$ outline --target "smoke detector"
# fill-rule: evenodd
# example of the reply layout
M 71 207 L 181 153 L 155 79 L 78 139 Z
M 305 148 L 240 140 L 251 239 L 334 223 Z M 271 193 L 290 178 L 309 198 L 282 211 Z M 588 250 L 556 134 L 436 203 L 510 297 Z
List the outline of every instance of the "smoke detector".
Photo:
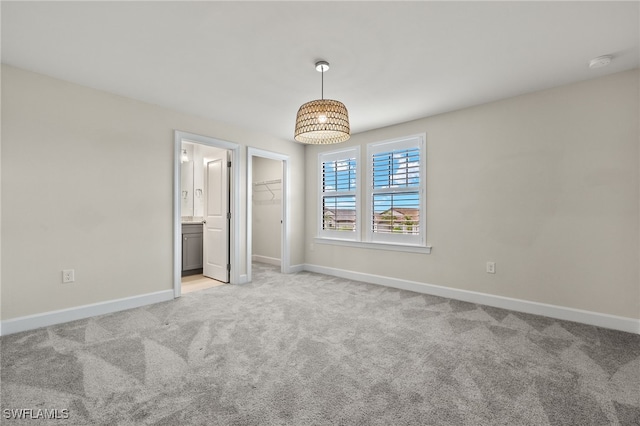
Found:
M 593 69 L 598 68 L 604 67 L 610 64 L 613 58 L 611 55 L 602 55 L 604 56 L 600 56 L 593 59 L 589 62 L 589 68 Z

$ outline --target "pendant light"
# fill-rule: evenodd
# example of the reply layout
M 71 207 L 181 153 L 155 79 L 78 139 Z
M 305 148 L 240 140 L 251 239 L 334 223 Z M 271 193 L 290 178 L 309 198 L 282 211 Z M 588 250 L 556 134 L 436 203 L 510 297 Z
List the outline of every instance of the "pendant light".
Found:
M 350 138 L 350 130 L 348 112 L 344 104 L 336 100 L 324 99 L 323 88 L 324 73 L 329 69 L 329 63 L 325 61 L 318 61 L 315 65 L 317 71 L 321 73 L 321 99 L 308 102 L 304 104 L 299 108 L 296 119 L 295 132 L 294 137 L 296 141 L 308 144 L 331 144 L 344 142 Z

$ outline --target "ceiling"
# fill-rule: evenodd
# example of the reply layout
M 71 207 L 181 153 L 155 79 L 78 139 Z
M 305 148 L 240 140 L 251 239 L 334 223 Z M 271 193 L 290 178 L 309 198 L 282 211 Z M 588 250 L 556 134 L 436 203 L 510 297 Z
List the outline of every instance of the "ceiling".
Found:
M 329 61 L 332 67 L 324 76 L 324 97 L 341 100 L 349 110 L 352 134 L 500 99 L 639 67 L 639 2 L 336 2 L 1 2 L 2 62 L 10 65 L 188 113 L 263 132 L 293 141 L 294 118 L 300 104 L 320 97 L 320 75 L 313 67 L 319 58 Z M 615 56 L 611 66 L 589 70 L 588 60 L 607 53 Z

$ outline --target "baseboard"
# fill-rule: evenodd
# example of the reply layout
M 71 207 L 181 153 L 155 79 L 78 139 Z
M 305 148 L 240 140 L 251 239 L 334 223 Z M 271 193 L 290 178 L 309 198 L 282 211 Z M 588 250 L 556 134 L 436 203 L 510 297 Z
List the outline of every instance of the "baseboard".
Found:
M 252 261 L 257 262 L 268 264 L 276 266 L 281 266 L 281 259 L 258 255 L 253 254 L 255 255 L 252 255 Z
M 300 272 L 304 270 L 390 287 L 449 298 L 527 313 L 536 314 L 558 319 L 571 321 L 633 333 L 640 334 L 640 320 L 559 306 L 446 287 L 389 277 L 309 264 L 290 266 L 290 273 Z M 6 335 L 67 322 L 134 308 L 174 299 L 173 289 L 158 292 L 49 312 L 0 321 L 0 335 Z
M 289 273 L 296 273 L 301 272 L 305 270 L 305 265 L 303 264 L 299 264 L 297 265 L 291 265 L 289 268 Z
M 38 314 L 26 316 L 5 320 L 0 322 L 0 335 L 6 335 L 67 322 L 115 312 L 130 309 L 174 299 L 174 293 L 172 289 L 163 291 L 92 304 Z
M 305 264 L 303 270 L 390 287 L 480 304 L 521 312 L 545 316 L 557 319 L 570 321 L 633 333 L 640 334 L 640 319 L 628 318 L 548 304 L 523 300 L 429 284 L 395 278 L 309 264 Z

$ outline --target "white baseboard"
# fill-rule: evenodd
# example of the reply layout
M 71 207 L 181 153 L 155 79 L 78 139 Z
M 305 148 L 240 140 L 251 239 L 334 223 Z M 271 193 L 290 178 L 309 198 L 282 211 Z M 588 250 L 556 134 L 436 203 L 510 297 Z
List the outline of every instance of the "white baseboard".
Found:
M 309 264 L 290 266 L 290 273 L 300 272 L 304 270 L 390 287 L 449 298 L 532 314 L 540 315 L 638 334 L 640 334 L 640 320 L 559 306 L 446 287 L 395 278 Z M 6 335 L 67 322 L 134 308 L 174 299 L 173 289 L 158 292 L 98 303 L 0 321 L 0 335 Z M 243 281 L 246 282 L 246 274 Z
M 252 261 L 254 262 L 258 262 L 272 265 L 277 266 L 281 266 L 281 259 L 258 255 L 253 254 L 255 255 L 252 255 Z
M 71 308 L 15 318 L 6 320 L 0 322 L 0 335 L 6 335 L 67 322 L 115 312 L 171 300 L 174 299 L 174 290 L 166 290 L 157 292 L 86 305 Z
M 303 264 L 299 264 L 297 265 L 291 265 L 289 268 L 289 273 L 296 273 L 301 272 L 305 270 L 305 265 Z
M 390 287 L 449 298 L 479 304 L 521 312 L 539 315 L 557 319 L 570 321 L 633 333 L 640 334 L 640 319 L 629 318 L 541 303 L 458 289 L 389 277 L 358 272 L 310 264 L 305 264 L 303 270 Z

